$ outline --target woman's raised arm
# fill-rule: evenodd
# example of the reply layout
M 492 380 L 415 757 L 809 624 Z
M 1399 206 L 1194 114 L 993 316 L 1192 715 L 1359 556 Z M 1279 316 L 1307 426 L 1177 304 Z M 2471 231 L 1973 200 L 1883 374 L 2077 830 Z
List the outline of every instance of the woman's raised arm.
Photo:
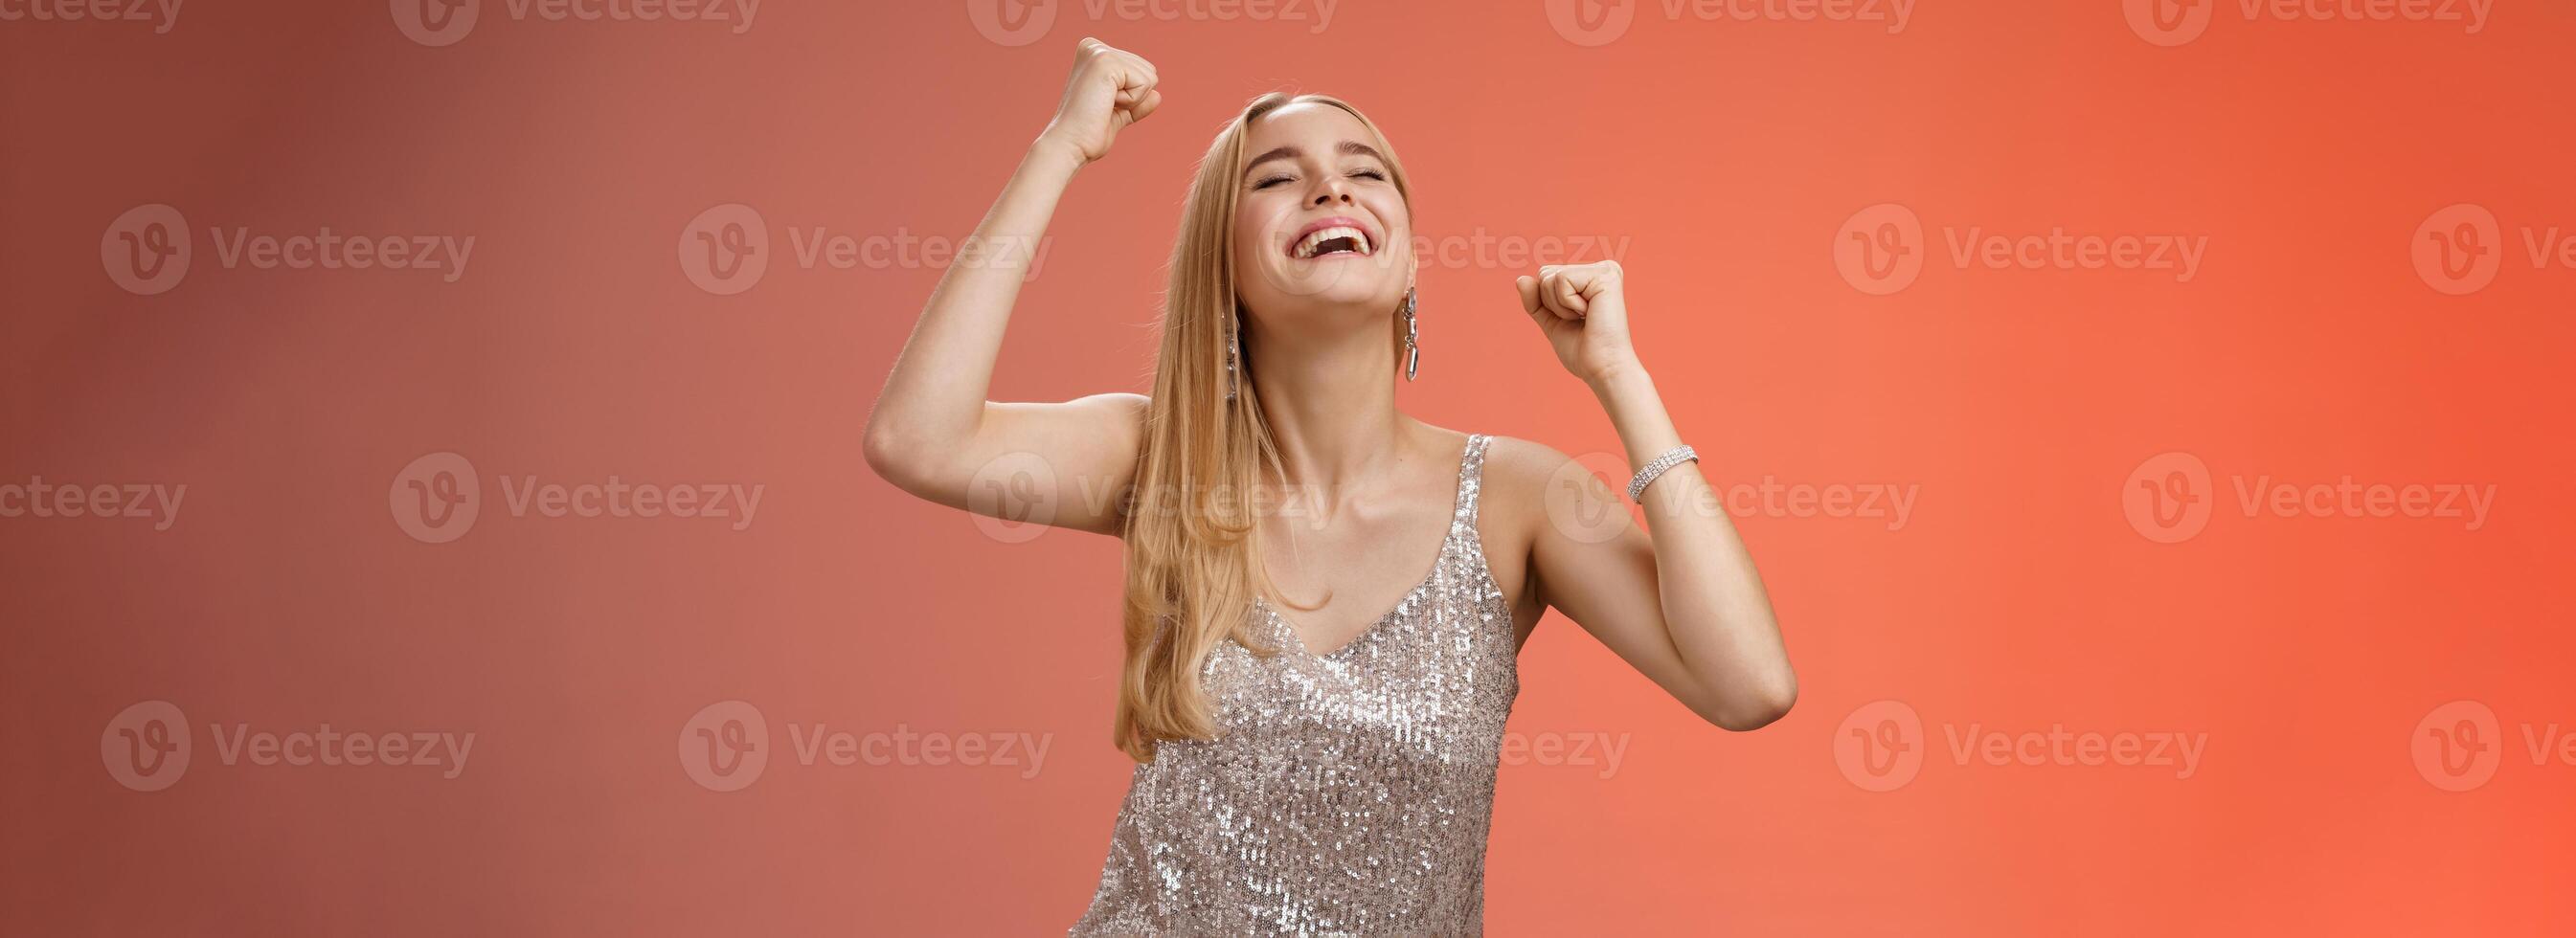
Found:
M 992 371 L 1023 276 L 1064 190 L 1081 167 L 1106 155 L 1119 130 L 1148 116 L 1161 103 L 1154 68 L 1141 58 L 1086 37 L 1081 43 L 1059 111 L 1037 138 L 987 214 L 934 288 L 868 419 L 863 453 L 874 472 L 905 491 L 934 502 L 999 517 L 1109 534 L 1119 531 L 1119 494 L 1132 475 L 1147 399 L 1131 392 L 1098 394 L 1061 402 L 992 402 L 987 399 Z

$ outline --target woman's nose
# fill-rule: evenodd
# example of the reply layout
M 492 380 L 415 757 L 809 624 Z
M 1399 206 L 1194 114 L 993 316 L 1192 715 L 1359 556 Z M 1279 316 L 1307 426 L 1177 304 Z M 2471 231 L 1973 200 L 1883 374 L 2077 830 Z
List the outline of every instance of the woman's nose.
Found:
M 1325 191 L 1319 193 L 1314 196 L 1314 205 L 1324 205 L 1337 200 L 1344 204 L 1353 204 L 1353 199 L 1350 193 L 1338 182 L 1327 183 Z

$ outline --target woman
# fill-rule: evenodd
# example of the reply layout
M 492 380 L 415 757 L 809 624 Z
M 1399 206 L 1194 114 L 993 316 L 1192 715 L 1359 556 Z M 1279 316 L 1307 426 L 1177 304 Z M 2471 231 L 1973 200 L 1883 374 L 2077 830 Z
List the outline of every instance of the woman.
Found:
M 1153 395 L 1100 394 L 1058 403 L 988 403 L 988 380 L 1021 279 L 1017 269 L 1073 176 L 1161 103 L 1153 65 L 1085 38 L 1061 104 L 971 239 L 985 250 L 950 267 L 933 293 L 870 419 L 865 450 L 872 468 L 901 489 L 943 504 L 999 515 L 974 489 L 980 471 L 1016 454 L 1034 454 L 1054 473 L 1055 487 L 1013 513 L 1125 540 L 1125 652 L 1114 738 L 1137 762 L 1095 898 L 1074 933 L 1454 933 L 1481 930 L 1484 851 L 1500 742 L 1517 685 L 1514 658 L 1545 609 L 1556 608 L 1713 725 L 1740 732 L 1770 723 L 1790 708 L 1797 686 L 1758 573 L 1678 435 L 1630 344 L 1617 264 L 1551 267 L 1516 280 L 1521 305 L 1567 368 L 1593 388 L 1639 472 L 1651 537 L 1582 466 L 1544 444 L 1433 427 L 1395 409 L 1393 376 L 1419 374 L 1420 320 L 1409 184 L 1386 139 L 1357 111 L 1331 97 L 1263 95 L 1221 130 L 1193 179 L 1171 263 Z M 1434 358 L 1460 380 L 1491 380 Z

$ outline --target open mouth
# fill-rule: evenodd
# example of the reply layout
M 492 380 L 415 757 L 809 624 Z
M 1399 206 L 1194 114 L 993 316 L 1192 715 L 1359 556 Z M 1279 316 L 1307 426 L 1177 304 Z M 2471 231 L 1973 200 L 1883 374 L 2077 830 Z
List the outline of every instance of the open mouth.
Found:
M 1333 218 L 1311 224 L 1289 245 L 1287 253 L 1296 259 L 1312 259 L 1337 255 L 1364 257 L 1372 255 L 1376 246 L 1366 229 L 1353 219 Z

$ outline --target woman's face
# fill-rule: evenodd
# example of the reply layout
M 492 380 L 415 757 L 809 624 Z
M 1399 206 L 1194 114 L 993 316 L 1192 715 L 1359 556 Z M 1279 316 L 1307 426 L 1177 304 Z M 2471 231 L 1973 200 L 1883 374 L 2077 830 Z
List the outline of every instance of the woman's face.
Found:
M 1321 316 L 1347 319 L 1354 326 L 1395 313 L 1414 272 L 1409 213 L 1369 130 L 1347 111 L 1329 104 L 1304 102 L 1281 107 L 1255 120 L 1246 128 L 1246 168 L 1241 179 L 1233 235 L 1239 295 L 1251 314 L 1272 325 Z

